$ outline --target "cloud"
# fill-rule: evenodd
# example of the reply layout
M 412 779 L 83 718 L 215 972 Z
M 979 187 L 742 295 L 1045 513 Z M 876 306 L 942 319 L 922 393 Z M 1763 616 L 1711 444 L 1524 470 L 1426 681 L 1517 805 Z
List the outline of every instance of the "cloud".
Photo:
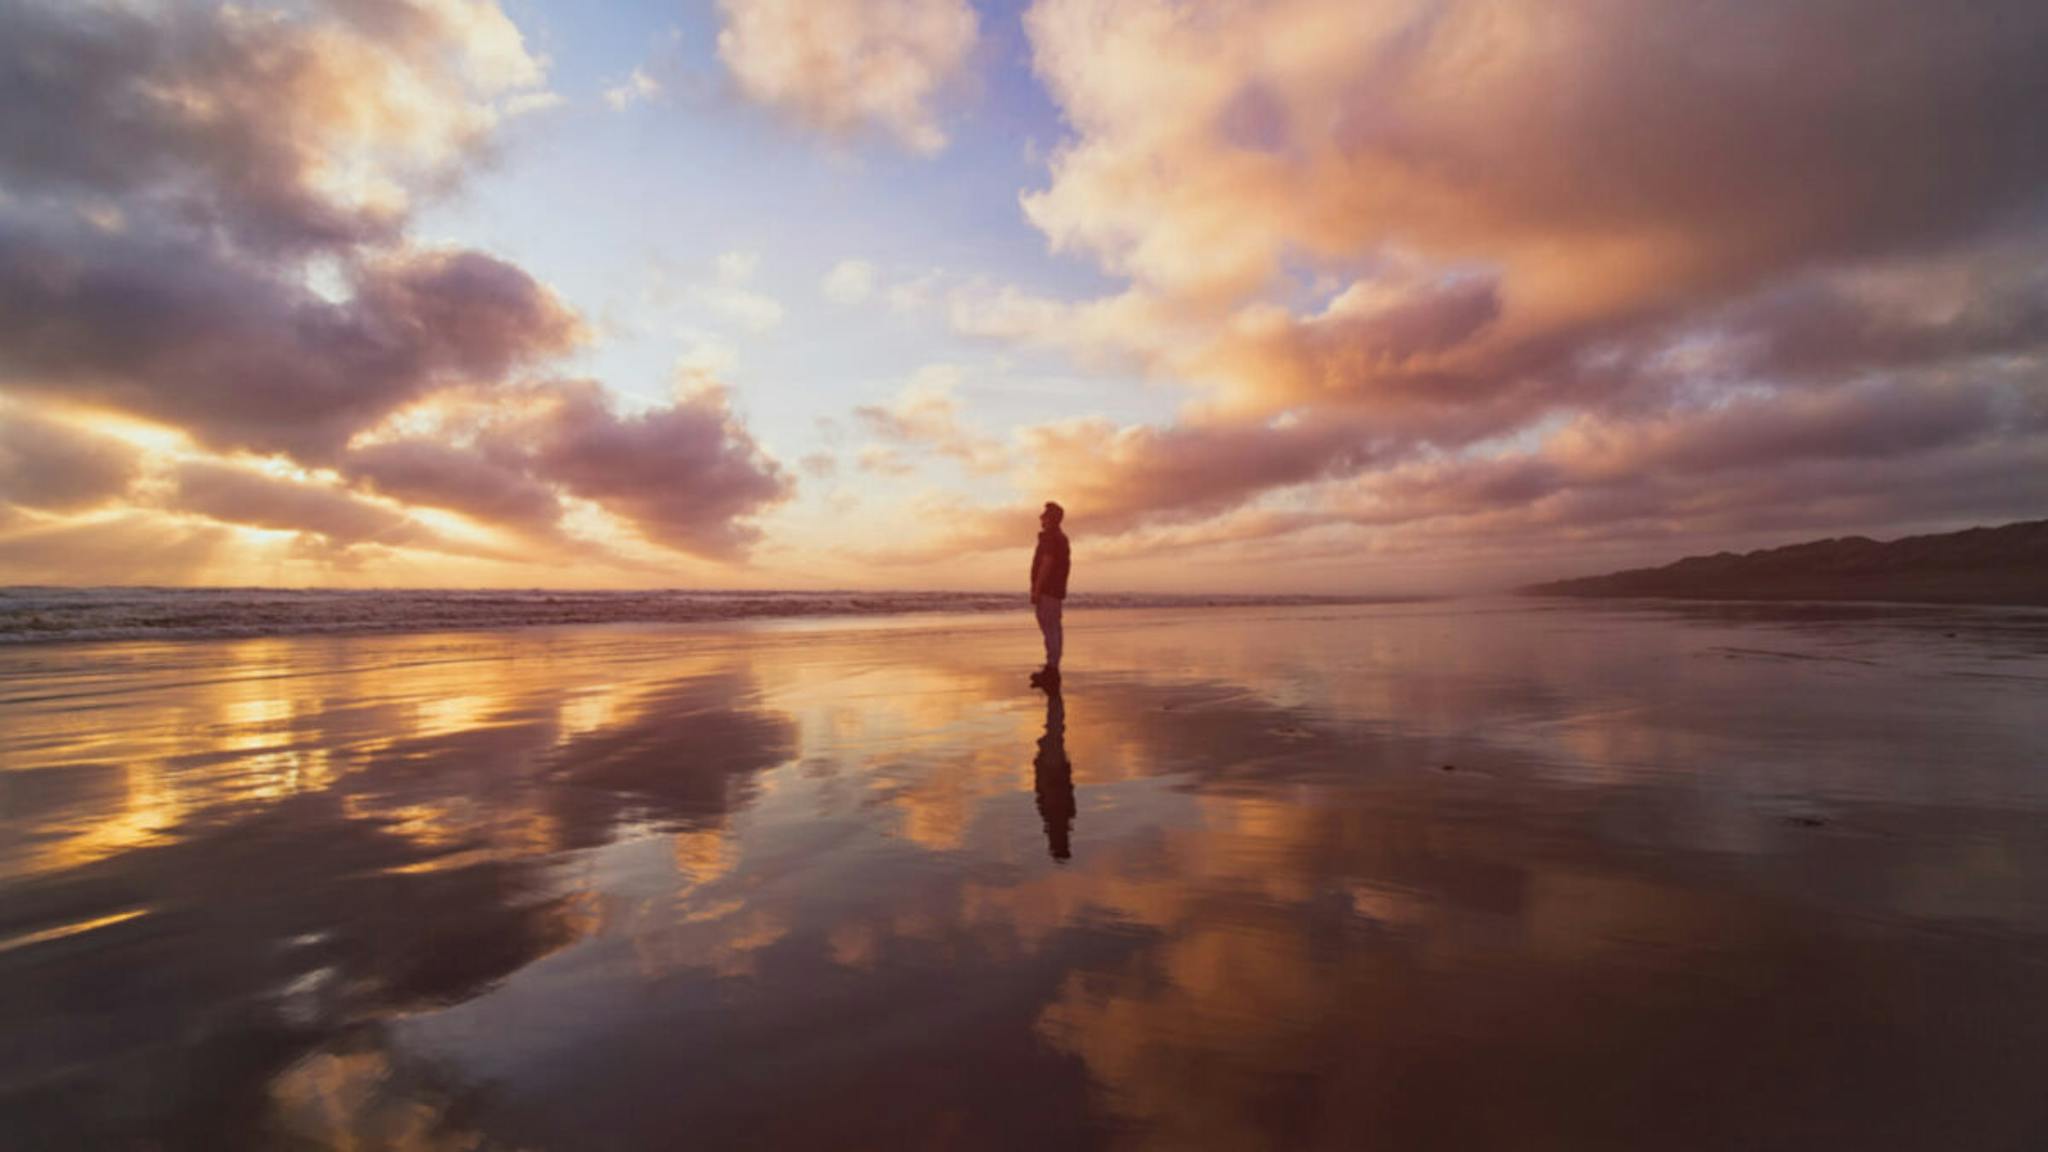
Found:
M 1025 17 L 1037 69 L 1076 132 L 1052 157 L 1050 185 L 1025 197 L 1026 212 L 1060 250 L 1088 254 L 1142 284 L 1179 298 L 1234 301 L 1281 278 L 1290 260 L 1347 273 L 1397 250 L 1435 264 L 1475 260 L 1502 269 L 1507 314 L 1627 307 L 1736 286 L 1784 267 L 1977 235 L 2038 210 L 2048 129 L 2025 110 L 2043 84 L 2032 49 L 2048 19 L 2018 0 L 1953 14 L 1907 4 L 1814 3 L 1732 11 L 1575 0 L 1560 3 L 1415 2 L 1362 13 L 1333 0 L 1203 10 L 1170 1 L 1040 0 Z
M 1157 295 L 1141 288 L 1079 302 L 1024 292 L 1014 287 L 973 280 L 952 284 L 944 293 L 946 322 L 960 334 L 983 339 L 1061 348 L 1091 366 L 1113 369 L 1137 368 L 1172 374 L 1177 350 L 1206 342 L 1212 322 L 1187 323 Z M 937 286 L 937 276 L 920 281 L 913 309 Z
M 561 518 L 564 506 L 554 488 L 531 474 L 524 459 L 455 446 L 435 439 L 413 438 L 375 442 L 351 450 L 342 462 L 343 474 L 372 491 L 401 502 L 452 510 L 487 524 L 519 528 L 531 532 L 550 534 Z
M 405 403 L 441 387 L 498 377 L 565 352 L 582 337 L 582 325 L 552 293 L 512 265 L 478 253 L 403 251 L 369 257 L 351 266 L 352 296 L 331 302 L 277 271 L 228 258 L 191 239 L 102 234 L 89 229 L 41 230 L 0 204 L 0 375 L 9 390 L 101 405 L 179 426 L 210 446 L 328 458 L 355 432 Z
M 682 298 L 727 323 L 758 333 L 770 331 L 780 324 L 786 312 L 778 299 L 751 288 L 759 263 L 758 253 L 734 250 L 720 254 L 715 261 L 713 280 L 689 285 L 683 291 Z M 657 303 L 675 299 L 663 273 L 657 272 L 656 283 L 651 293 Z
M 2005 516 L 2038 489 L 2048 353 L 2048 131 L 2041 6 L 1998 0 L 1954 12 L 1887 0 L 1728 8 L 1572 0 L 1425 0 L 1364 8 L 1334 0 L 1205 5 L 1168 0 L 1035 0 L 1022 25 L 1064 132 L 1019 206 L 1056 254 L 1094 265 L 1111 283 L 1092 298 L 1063 298 L 940 271 L 886 284 L 867 261 L 843 260 L 819 284 L 828 300 L 941 313 L 957 334 L 1063 352 L 1087 369 L 1183 387 L 1177 418 L 1129 425 L 1090 414 L 996 438 L 967 425 L 954 379 L 931 378 L 861 412 L 845 463 L 888 473 L 939 455 L 1016 485 L 994 508 L 942 500 L 929 520 L 962 541 L 1013 544 L 1018 512 L 1057 495 L 1107 554 L 1167 550 L 1469 550 L 1512 539 L 1527 554 L 1572 543 Z M 0 12 L 0 400 L 32 422 L 0 428 L 4 531 L 48 541 L 59 517 L 196 524 L 147 503 L 171 495 L 374 551 L 383 533 L 454 531 L 453 511 L 495 538 L 567 542 L 615 517 L 659 545 L 722 560 L 740 557 L 792 480 L 751 438 L 714 381 L 731 356 L 714 335 L 775 330 L 786 316 L 745 251 L 673 290 L 687 396 L 642 412 L 622 409 L 594 382 L 548 383 L 589 331 L 549 286 L 499 256 L 421 245 L 411 222 L 487 160 L 506 118 L 551 102 L 546 63 L 489 0 L 298 0 L 273 6 L 28 2 Z M 941 101 L 976 49 L 977 18 L 961 0 L 727 2 L 720 50 L 741 92 L 834 135 L 875 132 L 921 152 L 945 143 Z M 169 428 L 118 445 L 92 429 L 104 413 Z M 169 484 L 202 463 L 227 476 Z
M 1167 426 L 1118 426 L 1098 418 L 1029 427 L 1021 434 L 1032 461 L 1032 490 L 1057 500 L 1096 530 L 1115 533 L 1154 520 L 1186 520 L 1222 511 L 1265 489 L 1298 485 L 1354 471 L 1383 459 L 1390 449 L 1376 442 L 1370 429 L 1329 419 L 1265 425 L 1184 421 Z
M 604 91 L 603 98 L 614 111 L 622 111 L 634 104 L 650 101 L 660 94 L 662 90 L 660 83 L 642 68 L 636 68 L 623 82 Z
M 1510 310 L 1523 286 L 1592 300 L 1689 293 L 1800 262 L 1964 237 L 2038 209 L 2048 130 L 2028 109 L 2043 90 L 2035 50 L 2048 18 L 2021 0 L 1952 13 L 1909 4 L 1862 5 L 1841 0 L 1737 10 L 1623 4 L 1607 0 L 1412 3 L 1361 13 L 1339 0 L 1308 0 L 1205 11 L 1169 0 L 1040 0 L 1025 16 L 1037 70 L 1077 133 L 1053 155 L 1051 185 L 1025 198 L 1026 213 L 1063 249 L 1086 252 L 1142 282 L 1177 294 L 1242 293 L 1277 277 L 1289 256 L 1343 268 L 1392 244 L 1435 260 L 1480 258 L 1509 268 Z
M 1181 365 L 1186 372 L 1211 379 L 1255 405 L 1287 405 L 1316 401 L 1397 403 L 1403 400 L 1454 402 L 1467 398 L 1459 385 L 1476 374 L 1456 356 L 1500 317 L 1499 283 L 1487 277 L 1453 277 L 1426 284 L 1355 281 L 1317 314 L 1300 319 L 1278 308 L 1247 308 L 1234 317 L 1214 343 L 1196 348 Z M 1483 383 L 1496 388 L 1506 381 L 1495 375 Z
M 393 547 L 436 543 L 433 534 L 393 507 L 367 500 L 335 486 L 273 475 L 248 468 L 195 460 L 178 466 L 171 476 L 172 488 L 164 506 L 176 511 L 194 513 L 221 522 L 274 530 L 312 533 L 340 546 L 370 543 Z
M 1460 494 L 1457 531 L 1509 533 L 1546 519 L 1592 531 L 1761 531 L 1768 520 L 1825 530 L 1835 515 L 1864 525 L 1938 504 L 1885 475 L 1948 476 L 1987 518 L 2016 508 L 1977 481 L 1986 460 L 2047 462 L 2029 419 L 2048 346 L 2048 286 L 2037 271 L 2048 244 L 2048 123 L 2023 110 L 2042 99 L 2048 14 L 2014 0 L 1957 13 L 1829 1 L 1764 9 L 1444 0 L 1363 9 L 1334 0 L 1207 6 L 1164 0 L 1038 0 L 1024 16 L 1036 69 L 1071 130 L 1021 205 L 1055 252 L 1089 260 L 1124 285 L 1094 299 L 1057 299 L 972 281 L 949 292 L 948 320 L 965 335 L 1059 348 L 1099 371 L 1137 371 L 1190 388 L 1175 424 L 1122 427 L 1095 419 L 1024 431 L 1026 486 L 1054 484 L 1128 543 L 1203 546 L 1325 529 L 1419 539 L 1451 526 L 1431 509 Z M 951 516 L 958 541 L 1000 541 L 986 524 L 1015 510 L 1007 506 Z
M 488 93 L 522 92 L 544 84 L 547 61 L 530 54 L 519 28 L 494 0 L 344 0 L 333 5 L 337 12 L 365 27 L 380 30 L 385 39 L 396 42 L 426 65 L 447 71 L 452 46 L 454 74 Z
M 850 259 L 839 261 L 822 279 L 821 288 L 826 297 L 834 303 L 849 305 L 863 302 L 872 295 L 876 287 L 877 271 L 874 265 L 863 260 Z
M 729 373 L 738 360 L 738 350 L 727 341 L 701 330 L 689 329 L 679 334 L 684 345 L 675 362 L 677 371 L 690 376 L 717 377 Z
M 945 500 L 918 517 L 931 528 L 924 539 L 868 555 L 877 563 L 923 563 L 961 553 L 1028 546 L 1041 502 L 1054 499 L 1066 508 L 1070 526 L 1096 543 L 1166 525 L 1185 525 L 1228 512 L 1262 491 L 1311 485 L 1353 473 L 1392 457 L 1393 447 L 1375 441 L 1369 430 L 1333 421 L 1248 425 L 1230 421 L 1121 426 L 1108 419 L 1088 417 L 1028 427 L 1020 432 L 1018 480 L 1025 497 L 993 508 Z
M 553 390 L 552 403 L 517 429 L 517 438 L 532 445 L 530 458 L 535 474 L 626 518 L 656 544 L 707 559 L 727 561 L 740 559 L 761 534 L 747 519 L 791 497 L 794 484 L 781 467 L 761 451 L 732 411 L 723 389 L 704 387 L 667 406 L 631 415 L 617 414 L 596 384 L 566 383 Z
M 1869 262 L 1851 268 L 1793 277 L 1704 313 L 1694 327 L 1714 338 L 1707 347 L 1719 357 L 1698 367 L 1725 376 L 1821 382 L 1848 380 L 1872 373 L 2040 356 L 2048 347 L 2048 237 L 2036 237 L 2031 243 L 1972 249 L 1928 259 Z
M 1494 566 L 1518 578 L 1668 560 L 1681 555 L 1786 543 L 1821 536 L 1853 534 L 1892 536 L 2037 516 L 2048 485 L 2037 478 L 2048 437 L 2024 435 L 2001 438 L 1965 438 L 1901 458 L 1845 453 L 1774 462 L 1773 467 L 1696 468 L 1594 479 L 1561 469 L 1565 462 L 1543 457 L 1422 469 L 1373 478 L 1370 501 L 1353 514 L 1385 551 L 1415 555 L 1437 550 L 1455 559 L 1491 551 Z M 1596 544 L 1618 562 L 1589 565 L 1579 553 Z
M 759 253 L 750 251 L 732 250 L 721 253 L 716 259 L 715 266 L 718 281 L 723 284 L 741 284 L 750 280 L 759 268 Z
M 347 566 L 386 549 L 422 549 L 509 562 L 525 557 L 472 540 L 543 541 L 628 565 L 565 529 L 570 497 L 592 502 L 666 547 L 731 561 L 756 537 L 749 516 L 786 495 L 787 479 L 755 445 L 715 387 L 635 416 L 619 416 L 596 383 L 546 384 L 532 380 L 586 339 L 586 326 L 554 292 L 514 264 L 480 252 L 422 247 L 407 236 L 417 206 L 452 192 L 489 151 L 503 118 L 550 103 L 545 61 L 529 52 L 517 27 L 490 0 L 315 0 L 276 7 L 24 3 L 0 13 L 0 296 L 0 400 L 12 401 L 0 442 L 0 480 L 6 500 L 39 510 L 16 516 L 7 541 L 34 556 L 68 538 L 90 552 L 100 537 L 56 531 L 46 517 L 126 499 L 127 512 L 91 514 L 140 538 L 198 538 L 193 518 L 298 534 L 295 559 Z M 715 307 L 758 328 L 780 320 L 780 305 L 742 288 L 752 262 L 737 255 L 722 262 Z M 142 450 L 85 431 L 105 412 L 159 426 Z M 234 552 L 248 534 L 210 533 L 204 550 Z M 459 513 L 480 531 L 418 512 L 428 508 Z M 16 415 L 62 407 L 62 421 Z
M 300 17 L 236 6 L 143 8 L 111 3 L 44 3 L 33 0 L 0 11 L 0 44 L 7 44 L 0 72 L 0 169 L 12 190 L 35 199 L 97 195 L 128 202 L 132 215 L 197 220 L 238 244 L 264 248 L 346 245 L 394 238 L 416 196 L 444 188 L 476 154 L 508 104 L 543 92 L 544 69 L 494 4 L 458 0 L 350 2 L 315 5 Z
M 1626 484 L 1655 471 L 1684 476 L 1735 469 L 1762 469 L 1787 460 L 1895 459 L 2008 430 L 2009 419 L 2001 413 L 2002 389 L 1995 386 L 1882 382 L 1817 393 L 1765 394 L 1719 403 L 1703 411 L 1683 410 L 1635 420 L 1581 417 L 1549 438 L 1549 452 L 1573 475 Z
M 2032 486 L 1988 482 L 1998 472 L 2039 474 L 2048 460 L 2048 407 L 2037 395 L 2046 331 L 2025 335 L 2006 323 L 2033 305 L 1972 288 L 1969 306 L 1908 319 L 1898 309 L 1923 293 L 1907 290 L 1880 306 L 1853 308 L 1842 295 L 1794 293 L 1816 311 L 1835 316 L 1839 338 L 1782 342 L 1747 301 L 1617 344 L 1560 347 L 1547 362 L 1551 374 L 1511 388 L 1449 373 L 1315 372 L 1315 350 L 1237 348 L 1243 370 L 1269 382 L 1291 372 L 1295 405 L 1277 413 L 1191 409 L 1170 425 L 1121 426 L 1096 418 L 1025 429 L 1019 437 L 1027 488 L 1065 502 L 1112 554 L 1143 555 L 1349 525 L 1372 529 L 1378 548 L 1427 538 L 1444 563 L 1482 541 L 1521 540 L 1526 561 L 1552 560 L 1588 537 L 1630 533 L 1669 549 L 1675 533 L 1732 539 L 1774 530 L 1884 532 L 1888 513 L 1930 530 L 2029 515 Z M 1014 536 L 993 528 L 1023 504 L 940 518 L 952 533 L 932 549 L 1016 546 Z M 1384 346 L 1376 340 L 1338 346 L 1357 363 L 1377 361 Z M 1369 395 L 1341 391 L 1357 380 L 1373 384 Z
M 406 250 L 398 241 L 415 195 L 443 191 L 477 156 L 506 99 L 536 92 L 544 71 L 496 6 L 467 0 L 350 0 L 295 12 L 173 6 L 160 11 L 108 4 L 10 6 L 0 19 L 0 94 L 10 111 L 0 122 L 0 175 L 17 194 L 0 202 L 0 381 L 11 391 L 52 393 L 178 425 L 209 445 L 322 456 L 395 406 L 447 382 L 494 376 L 567 350 L 581 327 L 552 294 L 514 266 L 478 253 Z M 316 249 L 334 259 L 350 294 L 337 302 L 308 290 L 299 258 Z M 68 209 L 81 196 L 101 206 L 85 221 Z
M 94 583 L 177 585 L 218 578 L 214 568 L 231 542 L 232 531 L 219 525 L 171 522 L 148 512 L 128 511 L 112 516 L 10 525 L 0 507 L 0 583 L 70 585 Z
M 19 406 L 0 407 L 0 502 L 58 512 L 88 508 L 125 495 L 141 471 L 133 449 L 127 443 L 37 415 Z
M 672 403 L 622 415 L 601 384 L 586 380 L 548 381 L 443 395 L 420 411 L 406 412 L 341 458 L 338 469 L 352 482 L 410 504 L 442 508 L 556 547 L 572 541 L 563 528 L 567 496 L 589 501 L 627 523 L 657 546 L 723 562 L 741 560 L 760 534 L 750 520 L 790 497 L 794 484 L 783 468 L 760 449 L 731 409 L 725 390 L 703 373 L 678 376 L 684 393 Z
M 977 39 L 978 21 L 966 0 L 720 0 L 725 22 L 718 38 L 719 53 L 743 93 L 822 132 L 843 136 L 867 128 L 881 131 L 912 152 L 932 154 L 947 144 L 934 106 L 940 94 L 960 76 Z
M 1003 471 L 1011 464 L 1009 453 L 1000 440 L 971 431 L 960 422 L 959 405 L 952 393 L 964 375 L 957 365 L 937 364 L 921 368 L 892 405 L 862 405 L 854 408 L 855 419 L 873 435 L 893 445 L 925 448 L 959 462 L 972 472 L 986 475 Z
M 1555 570 L 1587 542 L 1649 543 L 1632 554 L 1653 559 L 1682 536 L 1693 551 L 1802 534 L 1886 530 L 1886 526 L 1959 527 L 1972 517 L 2024 518 L 2048 490 L 2029 463 L 2048 451 L 2048 419 L 2010 404 L 2011 394 L 2001 385 L 1905 384 L 1893 381 L 1821 392 L 1764 394 L 1643 416 L 1580 415 L 1526 450 L 1408 457 L 1308 486 L 1286 507 L 1245 509 L 1184 531 L 1154 519 L 1108 550 L 1120 556 L 1235 545 L 1335 527 L 1367 530 L 1371 547 L 1382 552 L 1436 552 L 1457 561 L 1477 552 L 1512 552 L 1493 566 L 1529 577 Z M 1363 550 L 1368 541 L 1352 538 L 1349 548 Z
M 863 472 L 875 475 L 898 478 L 913 475 L 916 471 L 915 465 L 909 461 L 901 450 L 881 445 L 867 445 L 860 450 L 856 458 L 856 466 Z

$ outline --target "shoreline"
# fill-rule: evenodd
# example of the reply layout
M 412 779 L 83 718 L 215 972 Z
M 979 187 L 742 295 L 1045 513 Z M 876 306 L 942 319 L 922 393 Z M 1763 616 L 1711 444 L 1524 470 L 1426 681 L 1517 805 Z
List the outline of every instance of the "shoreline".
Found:
M 472 632 L 559 626 L 665 625 L 912 616 L 1003 614 L 1028 608 L 1024 593 L 647 591 L 615 592 L 209 588 L 62 588 L 20 586 L 0 589 L 0 648 L 58 644 Z M 1068 608 L 1075 611 L 1385 605 L 1434 602 L 1437 597 L 1084 593 L 1069 598 Z

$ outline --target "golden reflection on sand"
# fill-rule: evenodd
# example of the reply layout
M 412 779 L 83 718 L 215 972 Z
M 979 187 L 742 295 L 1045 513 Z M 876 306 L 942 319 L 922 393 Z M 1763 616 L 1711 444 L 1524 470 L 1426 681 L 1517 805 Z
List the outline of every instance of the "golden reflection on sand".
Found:
M 220 805 L 259 807 L 299 794 L 335 789 L 350 815 L 388 822 L 392 830 L 424 846 L 449 847 L 482 835 L 512 854 L 561 849 L 576 837 L 534 789 L 519 788 L 554 768 L 550 757 L 582 739 L 657 716 L 667 707 L 663 686 L 733 668 L 731 657 L 677 651 L 630 665 L 625 679 L 602 651 L 567 661 L 505 658 L 500 649 L 523 650 L 518 639 L 426 637 L 342 641 L 275 639 L 226 643 L 183 650 L 197 665 L 170 682 L 152 678 L 144 692 L 126 690 L 146 669 L 110 679 L 102 694 L 118 711 L 32 710 L 0 737 L 0 766 L 66 784 L 69 806 L 39 814 L 35 841 L 0 865 L 0 874 L 30 875 L 77 867 L 150 842 L 193 814 Z M 101 654 L 118 666 L 119 645 Z M 412 779 L 397 769 L 418 765 Z
M 844 967 L 860 970 L 871 970 L 876 964 L 878 948 L 878 934 L 875 926 L 865 923 L 843 923 L 832 929 L 828 936 L 828 944 L 833 962 Z
M 1590 1037 L 1622 1052 L 1633 1038 L 1621 1009 L 1693 964 L 1743 993 L 1804 947 L 1803 913 L 1824 904 L 1849 919 L 2040 927 L 2040 849 L 2006 832 L 1918 846 L 1862 828 L 1832 840 L 1793 830 L 1765 807 L 1783 782 L 1852 778 L 1855 762 L 1816 764 L 1752 735 L 1750 764 L 1714 760 L 1731 737 L 1705 729 L 1728 703 L 1630 705 L 1626 677 L 1561 690 L 1544 642 L 1474 631 L 1467 651 L 1405 678 L 1386 671 L 1434 642 L 1436 623 L 1384 635 L 1252 622 L 1232 631 L 1101 627 L 1056 711 L 1021 682 L 1030 635 L 670 631 L 219 646 L 215 666 L 111 700 L 103 716 L 35 712 L 4 736 L 8 771 L 51 773 L 22 871 L 48 874 L 280 814 L 248 852 L 275 851 L 317 886 L 371 875 L 514 921 L 545 902 L 545 930 L 510 932 L 498 964 L 395 994 L 417 1043 L 448 1011 L 457 1057 L 524 1037 L 519 1010 L 553 988 L 627 1005 L 574 1016 L 541 1041 L 601 1066 L 621 1035 L 657 1054 L 689 1039 L 644 1023 L 641 1008 L 719 981 L 703 1002 L 810 1005 L 939 986 L 964 998 L 949 1027 L 999 1029 L 947 1042 L 1020 1046 L 1072 1072 L 1118 1147 L 1221 1148 L 1270 1145 L 1277 1098 L 1308 1145 L 1370 1146 L 1355 1124 L 1401 1074 L 1430 1079 L 1447 1052 L 1507 1078 Z M 324 1146 L 466 1148 L 427 1078 L 357 1035 L 293 1063 L 269 1088 L 280 1130 Z M 123 929 L 118 910 L 31 927 L 22 950 Z M 294 820 L 317 823 L 344 876 L 293 855 Z M 1072 796 L 1049 805 L 1038 766 L 1054 729 Z M 316 1007 L 343 952 L 282 984 Z M 1070 859 L 1049 845 L 1048 810 L 1072 816 Z M 286 900 L 277 931 L 317 936 Z M 402 912 L 373 924 L 378 941 L 411 929 Z M 1684 788 L 1671 785 L 1672 763 L 1707 764 Z M 1832 891 L 1822 861 L 1858 875 Z M 1873 844 L 1902 854 L 1872 868 Z
M 460 695 L 418 699 L 413 704 L 413 722 L 407 734 L 408 738 L 421 739 L 471 730 L 482 726 L 483 722 L 512 698 L 513 690 L 501 687 L 499 691 L 491 693 L 473 692 Z
M 103 769 L 96 772 L 107 784 L 90 789 L 90 807 L 65 814 L 42 826 L 43 843 L 32 846 L 9 867 L 0 867 L 0 879 L 8 874 L 31 875 L 77 868 L 151 842 L 182 819 L 187 806 L 157 765 L 134 764 L 120 768 Z
M 316 1054 L 298 1062 L 271 1084 L 269 1104 L 273 1125 L 295 1144 L 347 1152 L 474 1152 L 490 1146 L 482 1135 L 451 1119 L 455 1101 L 394 1069 L 389 1053 L 375 1049 Z
M 604 729 L 618 722 L 626 702 L 626 692 L 618 685 L 601 685 L 576 690 L 566 695 L 560 705 L 556 720 L 558 742 L 565 743 L 584 734 Z
M 712 829 L 678 832 L 672 839 L 674 859 L 677 871 L 685 883 L 677 892 L 679 901 L 695 889 L 718 879 L 730 872 L 737 863 L 737 855 L 723 830 Z
M 56 926 L 38 931 L 0 939 L 0 953 L 67 938 L 129 921 L 148 914 L 149 908 L 136 908 L 95 917 L 84 921 Z

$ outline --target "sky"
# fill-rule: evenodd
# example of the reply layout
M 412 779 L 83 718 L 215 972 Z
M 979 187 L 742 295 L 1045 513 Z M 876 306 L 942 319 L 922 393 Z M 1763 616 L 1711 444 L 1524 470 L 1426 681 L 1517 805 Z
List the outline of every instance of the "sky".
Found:
M 1466 591 L 1838 535 L 1894 536 L 2048 516 L 2048 6 L 2033 1 L 1795 0 L 1759 6 L 1635 0 L 655 0 L 595 6 L 582 0 L 17 0 L 0 6 L 0 584 L 997 589 L 1021 585 L 1043 500 L 1067 507 L 1077 591 L 1404 593 Z

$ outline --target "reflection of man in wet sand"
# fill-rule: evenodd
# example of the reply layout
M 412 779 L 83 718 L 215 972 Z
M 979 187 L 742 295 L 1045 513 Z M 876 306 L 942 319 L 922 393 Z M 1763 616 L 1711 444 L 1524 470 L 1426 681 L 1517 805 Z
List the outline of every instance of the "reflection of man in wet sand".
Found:
M 1043 821 L 1050 854 L 1056 861 L 1065 861 L 1071 857 L 1069 841 L 1070 829 L 1077 810 L 1072 780 L 1072 773 L 1064 745 L 1064 703 L 1058 688 L 1054 685 L 1047 688 L 1047 710 L 1044 734 L 1038 742 L 1038 753 L 1034 760 L 1034 785 L 1038 810 Z
M 1048 501 L 1041 514 L 1041 528 L 1031 570 L 1031 599 L 1044 640 L 1046 659 L 1044 668 L 1032 677 L 1032 684 L 1043 684 L 1057 689 L 1063 644 L 1062 611 L 1070 567 L 1070 546 L 1061 528 L 1064 512 L 1060 504 Z

